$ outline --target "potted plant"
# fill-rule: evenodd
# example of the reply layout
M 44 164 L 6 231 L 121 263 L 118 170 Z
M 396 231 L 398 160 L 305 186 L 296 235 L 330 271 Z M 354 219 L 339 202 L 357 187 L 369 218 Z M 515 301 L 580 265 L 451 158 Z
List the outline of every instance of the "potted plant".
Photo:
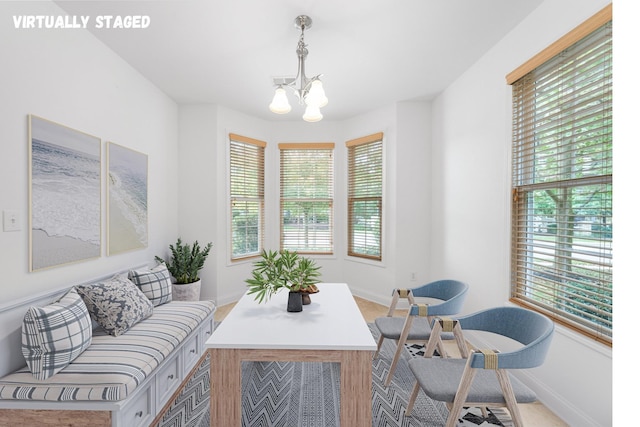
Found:
M 168 262 L 157 256 L 155 257 L 156 261 L 166 264 L 167 268 L 175 280 L 172 291 L 172 299 L 177 300 L 199 300 L 201 283 L 199 275 L 199 271 L 202 269 L 212 247 L 212 243 L 210 242 L 202 248 L 196 240 L 192 245 L 183 243 L 180 237 L 175 244 L 168 245 L 172 256 Z
M 283 289 L 289 289 L 289 298 L 287 311 L 302 311 L 303 294 L 319 292 L 315 285 L 319 282 L 320 274 L 320 268 L 312 259 L 300 256 L 295 252 L 286 250 L 274 251 L 268 251 L 264 250 L 261 255 L 261 259 L 255 262 L 251 278 L 246 280 L 249 289 L 248 294 L 254 294 L 256 300 L 261 303 L 270 299 L 272 295 Z

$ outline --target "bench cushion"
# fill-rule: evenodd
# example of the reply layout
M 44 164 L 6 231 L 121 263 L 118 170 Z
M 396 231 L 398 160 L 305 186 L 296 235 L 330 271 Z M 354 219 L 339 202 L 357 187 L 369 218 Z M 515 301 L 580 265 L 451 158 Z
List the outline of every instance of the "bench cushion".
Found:
M 116 337 L 109 335 L 101 329 L 94 331 L 91 345 L 67 367 L 46 380 L 35 380 L 27 366 L 0 379 L 0 399 L 38 400 L 53 401 L 116 401 L 125 399 L 135 388 L 147 378 L 170 353 L 182 343 L 185 339 L 215 308 L 213 301 L 173 301 L 155 308 L 152 316 L 134 326 L 125 333 Z

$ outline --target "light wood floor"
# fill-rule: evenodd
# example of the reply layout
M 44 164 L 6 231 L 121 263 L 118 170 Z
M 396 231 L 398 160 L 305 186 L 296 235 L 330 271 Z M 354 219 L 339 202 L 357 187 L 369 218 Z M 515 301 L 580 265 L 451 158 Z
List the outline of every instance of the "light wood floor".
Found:
M 520 409 L 524 424 L 527 426 L 546 427 L 568 427 L 568 425 L 540 403 L 534 403 L 520 405 Z M 387 315 L 388 307 L 358 297 L 354 297 L 359 307 L 366 322 L 370 323 L 374 322 L 375 318 Z M 214 317 L 216 321 L 222 321 L 235 304 L 231 303 L 217 308 Z M 454 350 L 450 352 L 454 353 L 457 352 L 457 348 L 453 346 Z M 447 351 L 451 350 L 448 347 Z

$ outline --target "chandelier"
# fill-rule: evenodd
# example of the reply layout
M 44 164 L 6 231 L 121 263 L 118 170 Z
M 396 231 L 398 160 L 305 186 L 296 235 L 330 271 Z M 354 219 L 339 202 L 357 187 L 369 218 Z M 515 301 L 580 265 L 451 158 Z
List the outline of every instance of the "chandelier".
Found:
M 289 87 L 293 90 L 299 101 L 300 105 L 306 105 L 303 119 L 308 122 L 315 122 L 320 121 L 323 117 L 319 109 L 328 103 L 320 78 L 321 74 L 310 78 L 305 75 L 305 60 L 308 54 L 307 46 L 304 42 L 304 35 L 305 29 L 311 28 L 312 24 L 311 18 L 305 15 L 299 15 L 294 22 L 295 27 L 301 31 L 296 51 L 298 59 L 298 68 L 296 78 L 286 77 L 274 78 L 273 82 L 276 87 L 274 98 L 269 106 L 270 110 L 277 114 L 285 114 L 291 111 L 291 106 L 288 100 L 285 87 Z

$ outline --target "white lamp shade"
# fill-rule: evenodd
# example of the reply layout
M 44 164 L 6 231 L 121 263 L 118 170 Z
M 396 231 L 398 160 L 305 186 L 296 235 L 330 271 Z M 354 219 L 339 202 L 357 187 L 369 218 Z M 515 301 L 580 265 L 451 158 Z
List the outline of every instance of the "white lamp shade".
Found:
M 286 94 L 286 90 L 282 87 L 278 87 L 275 92 L 274 98 L 269 106 L 271 111 L 277 114 L 285 114 L 291 111 L 291 105 L 290 105 Z
M 323 107 L 328 104 L 328 99 L 325 94 L 321 80 L 314 80 L 308 93 L 305 99 L 305 104 L 319 107 Z
M 306 106 L 305 112 L 302 119 L 308 122 L 316 122 L 322 120 L 323 117 L 318 106 L 308 105 Z

